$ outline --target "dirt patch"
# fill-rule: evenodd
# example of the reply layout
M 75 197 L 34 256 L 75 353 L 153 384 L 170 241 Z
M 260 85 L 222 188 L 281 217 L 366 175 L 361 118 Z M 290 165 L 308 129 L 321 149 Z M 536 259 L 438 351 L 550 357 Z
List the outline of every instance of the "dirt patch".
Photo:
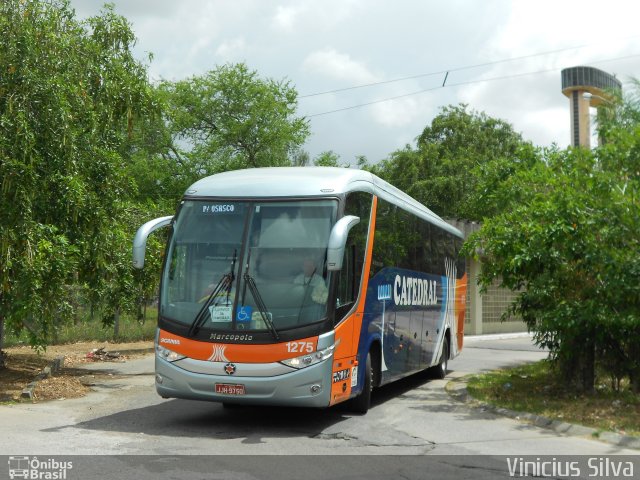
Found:
M 34 393 L 35 401 L 39 401 L 81 397 L 91 390 L 87 384 L 95 382 L 95 372 L 87 372 L 81 368 L 84 364 L 97 362 L 108 363 L 125 362 L 130 359 L 138 358 L 153 351 L 153 341 L 148 341 L 127 343 L 85 342 L 72 344 L 49 346 L 45 353 L 39 354 L 28 347 L 13 347 L 5 349 L 7 356 L 5 362 L 6 368 L 0 370 L 0 402 L 19 401 L 23 389 L 56 357 L 64 356 L 64 366 L 55 376 L 39 381 Z M 111 354 L 119 353 L 119 355 L 95 355 L 95 351 L 100 349 Z M 91 373 L 91 381 L 84 380 L 84 377 Z
M 91 389 L 83 383 L 81 379 L 75 377 L 71 377 L 64 375 L 52 377 L 38 382 L 34 392 L 34 396 L 36 401 L 52 400 L 57 399 L 75 398 L 84 396 Z

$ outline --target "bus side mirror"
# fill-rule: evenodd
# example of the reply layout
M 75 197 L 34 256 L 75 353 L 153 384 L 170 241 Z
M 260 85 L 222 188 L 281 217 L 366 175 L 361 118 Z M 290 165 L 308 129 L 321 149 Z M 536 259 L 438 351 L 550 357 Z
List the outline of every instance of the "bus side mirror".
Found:
M 360 218 L 356 216 L 345 216 L 336 222 L 332 229 L 329 237 L 327 255 L 327 269 L 330 271 L 338 271 L 342 269 L 345 247 L 349 231 L 350 231 L 353 226 L 360 222 Z
M 172 220 L 174 216 L 165 216 L 147 222 L 140 227 L 137 231 L 133 241 L 133 264 L 134 268 L 141 269 L 144 267 L 144 263 L 146 250 L 147 237 L 154 231 L 169 224 Z

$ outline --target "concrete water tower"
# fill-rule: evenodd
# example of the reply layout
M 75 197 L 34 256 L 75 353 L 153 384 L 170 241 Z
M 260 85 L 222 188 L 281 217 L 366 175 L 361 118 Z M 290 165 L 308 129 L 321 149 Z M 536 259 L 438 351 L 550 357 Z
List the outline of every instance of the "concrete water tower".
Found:
M 570 99 L 571 141 L 572 146 L 579 146 L 590 148 L 590 122 L 589 107 L 597 107 L 610 98 L 612 90 L 621 90 L 622 85 L 614 76 L 593 67 L 579 66 L 562 69 L 562 93 Z

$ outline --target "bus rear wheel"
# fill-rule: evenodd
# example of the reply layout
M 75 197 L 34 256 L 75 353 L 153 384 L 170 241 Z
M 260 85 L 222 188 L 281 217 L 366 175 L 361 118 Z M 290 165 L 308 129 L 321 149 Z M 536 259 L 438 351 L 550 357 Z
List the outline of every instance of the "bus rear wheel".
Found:
M 362 414 L 366 414 L 370 407 L 371 399 L 371 393 L 373 385 L 373 375 L 371 355 L 372 354 L 368 353 L 365 366 L 364 384 L 362 392 L 356 397 L 350 400 L 350 410 L 356 413 Z

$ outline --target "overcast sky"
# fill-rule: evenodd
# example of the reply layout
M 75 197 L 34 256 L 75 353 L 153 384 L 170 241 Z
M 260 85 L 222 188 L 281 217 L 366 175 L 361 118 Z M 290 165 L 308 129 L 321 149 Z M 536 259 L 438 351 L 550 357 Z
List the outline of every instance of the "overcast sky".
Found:
M 560 69 L 586 64 L 616 75 L 624 83 L 631 78 L 640 78 L 640 1 L 550 0 L 203 0 L 112 0 L 118 13 L 128 18 L 138 39 L 136 51 L 141 60 L 149 51 L 155 56 L 149 66 L 151 79 L 178 80 L 203 73 L 225 63 L 244 62 L 263 77 L 289 80 L 299 93 L 299 115 L 310 119 L 311 135 L 304 148 L 314 157 L 322 151 L 334 150 L 344 162 L 355 163 L 356 155 L 365 155 L 372 164 L 386 158 L 391 152 L 411 144 L 443 106 L 464 102 L 474 109 L 508 121 L 526 138 L 538 145 L 569 145 L 569 120 L 568 99 L 561 94 Z M 99 13 L 103 0 L 71 0 L 80 18 Z M 312 96 L 317 93 L 377 83 L 377 85 Z M 365 104 L 371 105 L 326 113 Z

